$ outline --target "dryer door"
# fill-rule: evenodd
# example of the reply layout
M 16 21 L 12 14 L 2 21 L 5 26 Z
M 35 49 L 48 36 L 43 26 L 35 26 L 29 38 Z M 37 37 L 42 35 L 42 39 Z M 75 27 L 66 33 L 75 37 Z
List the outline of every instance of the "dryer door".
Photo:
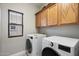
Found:
M 52 49 L 47 47 L 48 48 L 44 48 L 42 52 L 42 56 L 60 56 L 57 52 Z
M 27 38 L 26 43 L 26 49 L 28 52 L 29 53 L 33 52 L 32 51 L 32 43 L 29 38 L 28 40 Z

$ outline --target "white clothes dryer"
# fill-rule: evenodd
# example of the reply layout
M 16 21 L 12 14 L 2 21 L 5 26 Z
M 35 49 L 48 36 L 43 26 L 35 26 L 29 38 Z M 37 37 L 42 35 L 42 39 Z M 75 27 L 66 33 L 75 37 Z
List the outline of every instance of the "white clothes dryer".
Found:
M 42 39 L 47 36 L 43 34 L 29 34 L 27 35 L 26 44 L 26 52 L 28 56 L 41 56 L 42 46 Z
M 79 56 L 79 39 L 71 38 L 64 37 L 56 36 L 51 36 L 53 37 L 48 37 L 43 39 L 42 44 L 42 56 Z

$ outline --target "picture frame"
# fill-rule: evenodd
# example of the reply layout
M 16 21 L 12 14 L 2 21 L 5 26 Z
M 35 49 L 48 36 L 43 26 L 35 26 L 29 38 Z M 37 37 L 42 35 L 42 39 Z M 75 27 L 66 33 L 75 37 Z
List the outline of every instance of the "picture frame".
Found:
M 8 9 L 8 38 L 16 37 L 20 37 L 23 36 L 23 13 L 16 11 Z

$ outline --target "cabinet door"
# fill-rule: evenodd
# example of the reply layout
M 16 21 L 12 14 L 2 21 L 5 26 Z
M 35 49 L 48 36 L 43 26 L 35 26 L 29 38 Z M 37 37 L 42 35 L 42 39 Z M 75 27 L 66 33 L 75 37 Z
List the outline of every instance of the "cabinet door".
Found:
M 61 9 L 60 12 L 61 15 L 58 15 L 61 17 L 60 24 L 63 24 L 76 23 L 77 21 L 78 10 L 77 7 L 78 9 L 78 4 L 70 3 L 66 4 L 68 3 L 63 3 L 65 4 L 60 4 L 61 7 L 59 8 Z
M 46 9 L 42 11 L 41 14 L 41 27 L 47 26 L 47 9 Z
M 57 4 L 53 5 L 52 6 L 48 8 L 48 26 L 55 25 L 57 25 Z
M 41 27 L 41 13 L 37 13 L 39 14 L 36 14 L 36 27 Z

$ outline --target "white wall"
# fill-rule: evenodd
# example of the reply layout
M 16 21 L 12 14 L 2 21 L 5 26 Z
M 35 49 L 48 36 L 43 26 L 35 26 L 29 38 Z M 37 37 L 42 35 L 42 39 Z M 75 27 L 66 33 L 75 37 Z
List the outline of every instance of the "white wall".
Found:
M 1 42 L 1 8 L 0 10 L 0 44 Z M 0 45 L 0 53 L 1 51 L 1 43 Z
M 42 10 L 43 7 L 48 5 L 48 3 L 43 3 L 39 6 L 37 6 L 38 10 L 37 12 L 40 12 L 38 11 Z M 35 5 L 36 5 L 36 4 L 35 3 Z
M 11 4 L 13 3 L 9 4 L 5 3 L 7 4 L 0 4 L 2 12 L 1 10 L 2 15 L 1 13 L 2 20 L 1 18 L 2 22 L 1 20 L 2 24 L 2 35 L 1 33 L 2 37 L 2 42 L 1 40 L 2 46 L 1 44 L 2 48 L 2 50 L 1 53 L 2 51 L 1 55 L 10 55 L 21 51 L 25 50 L 25 46 L 26 38 L 25 39 L 26 35 L 26 34 L 31 33 L 36 33 L 35 22 L 35 13 L 37 12 L 37 8 L 31 4 Z M 24 36 L 22 37 L 8 38 L 8 9 L 14 10 L 17 11 L 24 13 L 23 19 L 24 18 L 23 20 L 24 22 L 23 26 L 24 24 Z

